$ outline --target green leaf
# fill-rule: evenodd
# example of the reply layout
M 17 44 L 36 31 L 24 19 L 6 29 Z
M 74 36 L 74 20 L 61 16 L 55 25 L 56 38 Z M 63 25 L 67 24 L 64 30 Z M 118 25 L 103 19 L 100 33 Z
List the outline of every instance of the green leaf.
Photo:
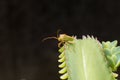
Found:
M 112 63 L 114 66 L 116 58 L 116 57 L 110 54 L 112 53 L 107 49 L 105 49 L 109 51 L 107 52 L 106 50 L 106 54 L 105 54 L 103 49 L 106 48 L 110 48 L 110 42 L 104 43 L 106 42 L 103 42 L 104 48 L 100 46 L 102 45 L 95 39 L 90 37 L 88 37 L 88 38 L 84 36 L 84 39 L 75 39 L 74 38 L 73 43 L 65 42 L 65 43 L 62 48 L 63 48 L 59 57 L 60 59 L 65 58 L 64 61 L 63 59 L 61 65 L 58 66 L 61 68 L 63 68 L 58 72 L 63 75 L 60 78 L 63 80 L 63 79 L 72 80 L 116 80 L 114 75 L 113 74 L 112 70 L 108 64 L 108 62 L 114 62 Z M 107 54 L 110 58 L 111 59 L 107 58 L 110 60 L 107 60 L 105 55 Z M 114 45 L 115 45 L 115 41 L 114 43 L 111 44 Z M 64 51 L 64 55 L 63 53 Z M 62 53 L 62 57 L 61 55 Z M 61 66 L 62 65 L 64 66 Z

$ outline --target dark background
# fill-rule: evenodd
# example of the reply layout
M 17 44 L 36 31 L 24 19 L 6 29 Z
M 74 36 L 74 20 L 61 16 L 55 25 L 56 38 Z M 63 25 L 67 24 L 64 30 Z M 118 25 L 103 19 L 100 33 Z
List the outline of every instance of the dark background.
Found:
M 86 34 L 97 36 L 99 41 L 104 41 L 111 40 L 109 41 L 118 40 L 120 43 L 120 28 L 119 30 L 120 24 L 120 0 L 0 0 L 0 80 L 59 80 L 58 67 L 58 63 L 57 61 L 59 53 L 58 54 L 57 40 L 51 39 L 44 42 L 42 42 L 42 39 L 49 36 L 56 36 L 57 34 L 57 30 L 61 29 L 62 31 L 59 33 L 65 33 L 69 35 L 77 35 L 79 39 L 83 35 L 88 35 Z

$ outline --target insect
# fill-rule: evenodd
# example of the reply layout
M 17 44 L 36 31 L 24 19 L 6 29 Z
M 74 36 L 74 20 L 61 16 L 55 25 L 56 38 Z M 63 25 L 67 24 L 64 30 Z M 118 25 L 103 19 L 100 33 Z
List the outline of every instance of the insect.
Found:
M 65 34 L 61 34 L 57 37 L 48 37 L 43 39 L 43 41 L 47 40 L 48 39 L 52 39 L 53 38 L 58 40 L 59 41 L 58 46 L 58 47 L 62 47 L 60 46 L 63 45 L 66 43 L 73 43 L 73 40 L 77 38 L 74 36 L 69 36 Z

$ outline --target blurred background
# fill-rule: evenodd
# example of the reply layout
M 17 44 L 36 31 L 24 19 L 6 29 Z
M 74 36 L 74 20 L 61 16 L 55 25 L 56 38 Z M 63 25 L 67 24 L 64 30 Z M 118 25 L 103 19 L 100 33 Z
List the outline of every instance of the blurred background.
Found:
M 59 70 L 58 65 L 59 64 L 57 61 L 59 53 L 58 54 L 57 40 L 52 39 L 42 42 L 42 39 L 49 36 L 56 36 L 57 34 L 57 30 L 61 29 L 60 33 L 64 33 L 70 35 L 76 35 L 79 39 L 83 35 L 93 35 L 99 39 L 97 40 L 104 41 L 111 40 L 109 41 L 118 40 L 120 43 L 120 28 L 119 30 L 120 24 L 120 0 L 0 0 L 0 80 L 59 80 L 59 76 L 58 71 Z M 118 73 L 120 74 L 119 70 Z

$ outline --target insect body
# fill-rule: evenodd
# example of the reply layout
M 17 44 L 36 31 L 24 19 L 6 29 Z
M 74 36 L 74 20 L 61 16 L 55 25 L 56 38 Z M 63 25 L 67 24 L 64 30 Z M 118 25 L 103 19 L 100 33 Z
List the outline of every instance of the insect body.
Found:
M 58 45 L 59 48 L 61 45 L 61 44 L 68 43 L 73 43 L 73 40 L 77 38 L 73 36 L 72 37 L 65 34 L 59 34 L 61 35 L 57 38 L 60 43 Z
M 58 41 L 64 42 L 73 41 L 74 37 L 69 36 L 65 34 L 60 34 L 59 38 L 58 36 Z
M 48 39 L 52 39 L 53 38 L 58 40 L 59 41 L 58 46 L 58 47 L 62 47 L 60 46 L 63 45 L 66 43 L 73 43 L 73 40 L 77 38 L 74 36 L 69 36 L 65 34 L 61 34 L 57 37 L 48 37 L 43 39 L 43 41 L 47 40 Z

